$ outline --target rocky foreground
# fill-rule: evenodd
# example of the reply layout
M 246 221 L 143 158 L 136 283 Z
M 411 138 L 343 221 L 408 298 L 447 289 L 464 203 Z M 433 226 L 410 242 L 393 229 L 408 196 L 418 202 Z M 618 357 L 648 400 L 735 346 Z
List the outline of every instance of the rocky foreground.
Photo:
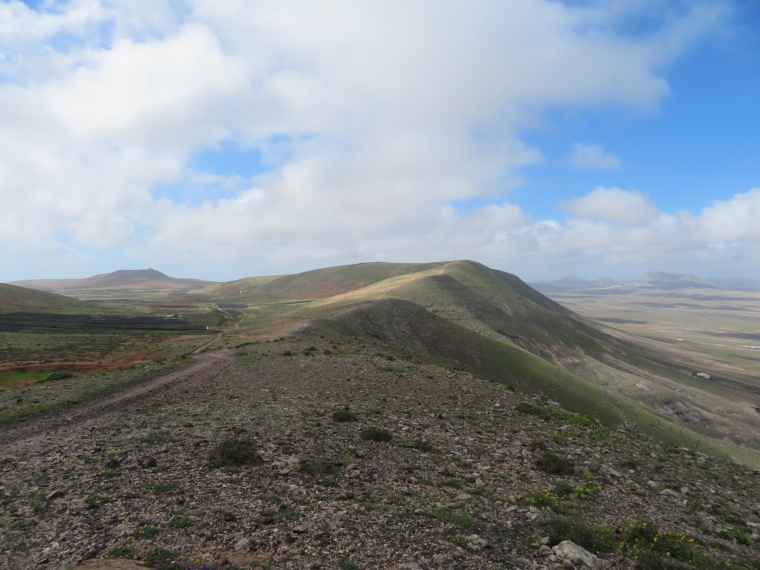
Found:
M 11 569 L 58 568 L 96 559 L 162 560 L 165 567 L 197 567 L 363 569 L 427 569 L 572 568 L 587 564 L 602 568 L 760 568 L 760 497 L 758 472 L 693 450 L 663 446 L 633 431 L 612 431 L 541 400 L 460 372 L 418 362 L 381 346 L 350 340 L 305 337 L 239 347 L 235 364 L 208 368 L 162 393 L 124 399 L 123 409 L 67 419 L 64 409 L 48 429 L 29 429 L 36 419 L 0 428 L 0 567 Z M 583 550 L 564 557 L 563 540 L 582 546 Z M 588 551 L 593 557 L 570 563 Z

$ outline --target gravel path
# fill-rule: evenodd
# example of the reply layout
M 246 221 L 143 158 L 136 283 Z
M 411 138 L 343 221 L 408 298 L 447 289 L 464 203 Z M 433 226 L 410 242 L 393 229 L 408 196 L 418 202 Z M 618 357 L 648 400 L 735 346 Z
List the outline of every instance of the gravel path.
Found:
M 233 350 L 221 350 L 193 356 L 193 362 L 159 375 L 146 378 L 95 398 L 62 407 L 48 413 L 5 424 L 0 425 L 0 453 L 12 452 L 19 449 L 33 447 L 37 438 L 49 439 L 52 437 L 61 438 L 70 433 L 76 433 L 97 423 L 101 423 L 116 415 L 125 413 L 181 390 L 186 390 L 198 384 L 213 381 L 214 377 L 231 366 L 236 358 Z

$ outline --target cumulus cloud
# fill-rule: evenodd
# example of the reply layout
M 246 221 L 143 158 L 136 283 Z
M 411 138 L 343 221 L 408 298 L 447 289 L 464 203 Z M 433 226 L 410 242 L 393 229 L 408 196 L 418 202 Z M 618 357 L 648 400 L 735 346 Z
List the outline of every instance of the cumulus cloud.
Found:
M 657 217 L 658 213 L 655 207 L 648 198 L 636 190 L 628 191 L 616 188 L 598 187 L 587 195 L 567 202 L 564 207 L 574 216 L 581 218 L 594 218 L 616 222 L 625 225 L 635 225 L 645 223 L 653 220 Z
M 0 4 L 0 75 L 0 246 L 102 250 L 115 247 L 134 256 L 158 262 L 183 256 L 196 261 L 237 261 L 254 268 L 252 258 L 303 266 L 321 258 L 332 262 L 414 256 L 420 259 L 471 257 L 502 261 L 563 252 L 570 255 L 606 242 L 646 247 L 664 233 L 709 224 L 714 239 L 729 239 L 720 222 L 738 203 L 714 204 L 688 223 L 667 218 L 639 192 L 601 188 L 567 204 L 568 221 L 534 220 L 509 200 L 508 191 L 519 183 L 521 167 L 542 162 L 542 151 L 525 143 L 522 131 L 539 123 L 547 109 L 619 104 L 639 110 L 654 110 L 670 90 L 657 70 L 710 29 L 720 3 L 689 3 L 692 8 L 670 13 L 643 35 L 633 37 L 617 24 L 631 2 L 567 4 L 548 0 L 415 1 L 355 2 L 344 0 L 228 0 L 133 1 L 75 0 L 32 8 L 13 0 Z M 246 180 L 197 170 L 192 157 L 223 142 L 260 152 L 268 170 Z M 620 160 L 595 144 L 578 143 L 573 149 L 576 167 L 617 168 Z M 192 204 L 160 191 L 166 185 L 200 187 Z M 493 202 L 464 214 L 449 204 L 473 199 Z M 671 3 L 650 0 L 659 10 Z
M 621 166 L 621 162 L 619 158 L 612 154 L 606 153 L 600 145 L 584 143 L 575 143 L 572 150 L 571 161 L 574 167 L 580 169 L 589 169 L 593 170 L 600 169 L 615 169 Z

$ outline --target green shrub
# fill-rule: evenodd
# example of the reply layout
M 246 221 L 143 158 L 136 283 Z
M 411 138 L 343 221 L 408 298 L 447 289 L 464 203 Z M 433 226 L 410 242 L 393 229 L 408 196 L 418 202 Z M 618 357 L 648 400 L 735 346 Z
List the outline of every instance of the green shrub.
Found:
M 116 558 L 133 559 L 135 554 L 134 551 L 134 542 L 128 539 L 122 541 L 115 547 L 106 553 L 105 558 Z
M 49 381 L 53 381 L 67 379 L 75 377 L 75 375 L 69 372 L 61 371 L 56 372 L 52 372 L 45 378 L 45 382 Z
M 575 490 L 573 486 L 563 481 L 559 481 L 554 483 L 554 494 L 561 498 L 565 498 L 571 496 Z
M 130 535 L 136 538 L 151 538 L 155 537 L 158 533 L 158 529 L 152 524 L 146 524 L 134 530 Z
M 598 483 L 592 483 L 586 482 L 580 487 L 575 489 L 573 493 L 578 499 L 585 500 L 589 499 L 593 495 L 599 494 L 602 489 L 601 485 Z
M 436 449 L 429 443 L 423 440 L 415 440 L 408 446 L 414 449 L 424 452 L 432 452 Z
M 336 565 L 339 570 L 358 570 L 359 568 L 353 561 L 344 558 L 339 560 Z
M 547 412 L 542 408 L 528 402 L 520 402 L 515 408 L 516 411 L 526 414 L 531 415 L 542 417 L 547 417 Z
M 546 528 L 551 544 L 555 545 L 565 540 L 569 540 L 592 552 L 610 552 L 615 550 L 616 543 L 613 531 L 606 527 L 599 527 L 589 523 L 578 517 L 555 515 L 540 524 Z
M 229 438 L 224 440 L 216 446 L 209 452 L 208 465 L 211 467 L 216 467 L 231 466 L 257 463 L 261 461 L 261 457 L 258 453 L 253 441 L 247 438 L 243 439 L 233 439 Z
M 333 421 L 342 423 L 343 422 L 357 421 L 357 418 L 355 414 L 346 409 L 340 409 L 333 412 L 332 417 Z
M 147 489 L 154 493 L 158 495 L 163 494 L 167 494 L 177 488 L 177 484 L 172 482 L 159 482 L 155 483 L 149 483 L 143 484 L 143 488 Z
M 315 459 L 305 458 L 300 461 L 299 467 L 299 471 L 309 474 L 315 474 L 324 475 L 336 473 L 337 469 L 335 463 L 328 459 Z
M 561 457 L 551 452 L 545 452 L 536 460 L 535 465 L 536 469 L 552 474 L 561 475 L 566 475 L 573 474 L 575 469 L 572 461 Z
M 373 426 L 366 428 L 360 432 L 361 438 L 366 440 L 382 442 L 388 442 L 392 440 L 392 434 L 387 430 Z
M 195 524 L 195 520 L 191 517 L 187 515 L 183 515 L 181 516 L 172 518 L 168 521 L 167 526 L 171 528 L 187 528 L 191 527 Z

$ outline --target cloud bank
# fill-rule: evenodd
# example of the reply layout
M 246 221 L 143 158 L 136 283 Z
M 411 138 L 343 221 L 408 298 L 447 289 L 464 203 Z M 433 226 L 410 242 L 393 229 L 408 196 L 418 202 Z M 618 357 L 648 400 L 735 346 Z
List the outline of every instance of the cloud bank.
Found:
M 625 265 L 678 258 L 726 260 L 749 256 L 760 235 L 752 220 L 760 208 L 760 189 L 737 194 L 732 200 L 707 204 L 701 212 L 663 213 L 639 190 L 600 187 L 565 203 L 555 219 L 534 219 L 510 198 L 526 167 L 547 160 L 541 150 L 526 143 L 524 133 L 542 124 L 551 109 L 615 106 L 644 113 L 656 110 L 670 92 L 661 70 L 720 24 L 728 8 L 720 2 L 647 2 L 648 9 L 663 15 L 643 32 L 632 33 L 623 24 L 641 13 L 641 3 L 627 1 L 572 3 L 544 0 L 407 1 L 205 0 L 165 1 L 73 0 L 33 9 L 13 0 L 0 4 L 0 246 L 6 264 L 65 258 L 72 268 L 115 251 L 144 265 L 203 264 L 211 269 L 234 264 L 238 276 L 276 269 L 280 272 L 354 261 L 473 258 L 510 270 L 533 267 Z M 615 169 L 622 160 L 594 143 L 577 143 L 572 153 L 575 168 Z M 197 163 L 222 147 L 233 147 L 249 160 L 246 176 Z

